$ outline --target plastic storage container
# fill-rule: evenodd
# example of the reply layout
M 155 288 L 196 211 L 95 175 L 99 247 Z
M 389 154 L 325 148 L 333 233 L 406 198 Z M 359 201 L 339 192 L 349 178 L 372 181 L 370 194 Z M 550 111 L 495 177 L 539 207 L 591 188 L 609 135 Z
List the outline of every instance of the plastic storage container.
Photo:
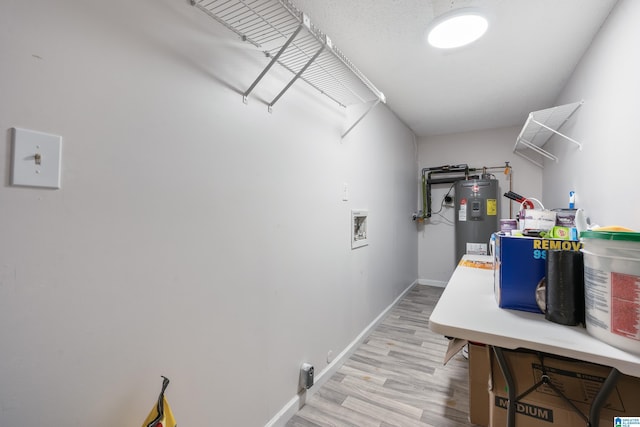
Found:
M 640 233 L 630 232 L 600 231 L 582 231 L 581 236 L 584 258 L 585 312 L 586 327 L 589 334 L 611 345 L 640 355 Z

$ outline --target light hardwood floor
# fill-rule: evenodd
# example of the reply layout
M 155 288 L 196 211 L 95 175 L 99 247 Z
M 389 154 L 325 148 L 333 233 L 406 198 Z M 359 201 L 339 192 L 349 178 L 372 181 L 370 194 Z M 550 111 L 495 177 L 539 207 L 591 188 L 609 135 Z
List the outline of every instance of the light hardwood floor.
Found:
M 410 427 L 415 426 L 448 427 L 471 426 L 468 420 L 468 362 L 459 353 L 444 366 L 443 360 L 448 343 L 446 338 L 430 331 L 428 324 L 429 316 L 444 289 L 430 286 L 416 285 L 404 297 L 343 365 L 305 404 L 301 410 L 287 423 L 287 427 L 340 426 Z

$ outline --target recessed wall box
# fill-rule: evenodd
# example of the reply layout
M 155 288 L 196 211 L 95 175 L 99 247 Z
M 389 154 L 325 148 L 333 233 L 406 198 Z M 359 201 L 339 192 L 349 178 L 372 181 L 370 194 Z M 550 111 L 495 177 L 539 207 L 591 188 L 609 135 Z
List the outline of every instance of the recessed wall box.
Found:
M 352 249 L 368 245 L 368 210 L 352 210 L 351 232 L 351 245 Z

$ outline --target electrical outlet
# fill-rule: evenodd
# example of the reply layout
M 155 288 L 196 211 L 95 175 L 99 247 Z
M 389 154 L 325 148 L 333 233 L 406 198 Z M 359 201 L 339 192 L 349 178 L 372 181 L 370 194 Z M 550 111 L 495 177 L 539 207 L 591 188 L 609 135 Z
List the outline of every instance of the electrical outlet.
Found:
M 299 384 L 301 389 L 308 389 L 313 386 L 314 382 L 314 368 L 311 364 L 307 363 L 303 363 L 300 370 L 300 379 Z

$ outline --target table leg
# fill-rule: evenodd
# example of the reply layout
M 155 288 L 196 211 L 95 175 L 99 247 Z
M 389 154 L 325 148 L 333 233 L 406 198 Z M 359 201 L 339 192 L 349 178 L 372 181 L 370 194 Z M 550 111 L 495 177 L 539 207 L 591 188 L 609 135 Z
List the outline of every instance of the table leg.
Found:
M 515 384 L 508 364 L 502 350 L 500 347 L 492 346 L 494 352 L 496 356 L 496 359 L 501 370 L 508 388 L 508 397 L 507 420 L 507 427 L 515 427 L 516 403 L 516 395 Z M 495 404 L 492 401 L 491 404 Z
M 507 427 L 515 427 L 516 403 L 516 397 L 515 383 L 508 364 L 501 347 L 491 346 L 496 356 L 497 362 L 500 368 L 508 388 Z M 608 376 L 595 397 L 590 409 L 588 427 L 599 427 L 600 410 L 605 403 L 609 395 L 616 385 L 620 374 L 616 368 L 612 368 Z
M 616 368 L 612 368 L 608 376 L 595 397 L 590 409 L 589 418 L 589 427 L 599 427 L 600 411 L 607 398 L 616 385 L 620 374 Z

